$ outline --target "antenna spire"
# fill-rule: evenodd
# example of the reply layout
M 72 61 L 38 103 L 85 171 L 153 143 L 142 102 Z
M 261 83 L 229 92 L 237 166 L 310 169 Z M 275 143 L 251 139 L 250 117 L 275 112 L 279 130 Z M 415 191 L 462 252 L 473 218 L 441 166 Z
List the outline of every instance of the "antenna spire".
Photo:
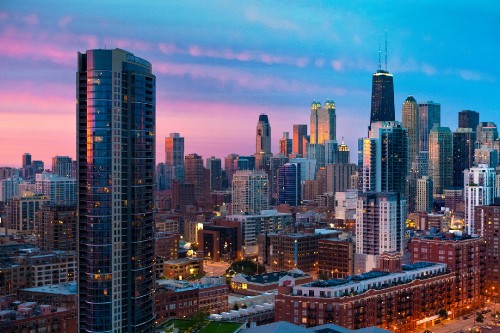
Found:
M 378 42 L 379 46 L 378 51 L 378 70 L 381 70 L 381 52 L 380 37 L 380 33 L 379 35 Z
M 387 72 L 387 29 L 385 32 L 385 69 Z

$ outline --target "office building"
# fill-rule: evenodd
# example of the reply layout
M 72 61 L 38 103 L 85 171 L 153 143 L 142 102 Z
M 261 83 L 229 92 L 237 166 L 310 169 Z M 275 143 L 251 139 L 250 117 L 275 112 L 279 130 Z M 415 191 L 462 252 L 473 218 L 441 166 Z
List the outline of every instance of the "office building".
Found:
M 354 164 L 330 164 L 326 166 L 326 192 L 333 192 L 334 194 L 337 192 L 344 192 L 349 189 L 351 189 L 351 177 L 355 174 L 357 170 L 357 166 Z
M 475 134 L 478 125 L 479 123 L 479 113 L 475 111 L 469 110 L 463 110 L 459 112 L 458 117 L 458 127 L 461 128 L 471 128 Z
M 439 128 L 441 125 L 441 108 L 440 104 L 432 101 L 427 102 L 418 104 L 419 112 L 419 138 L 420 142 L 419 145 L 421 151 L 428 151 L 429 143 L 429 135 L 432 128 L 437 124 Z
M 324 150 L 324 164 L 326 165 L 336 163 L 341 163 L 339 159 L 340 152 L 340 148 L 336 140 L 326 140 L 323 142 Z M 341 157 L 345 160 L 345 155 Z M 346 147 L 342 147 L 343 150 Z
M 491 168 L 486 165 L 480 165 L 466 170 L 464 174 L 465 191 L 464 195 L 465 201 L 465 220 L 466 232 L 470 235 L 482 234 L 481 230 L 478 227 L 475 222 L 475 206 L 486 206 L 493 204 L 496 193 L 496 176 L 495 169 Z
M 348 146 L 344 143 L 343 139 L 342 138 L 342 142 L 338 147 L 338 163 L 342 164 L 346 164 L 350 163 L 350 151 Z
M 417 180 L 417 186 L 416 201 L 415 212 L 424 212 L 431 213 L 433 209 L 433 184 L 432 179 L 428 176 L 423 176 Z
M 322 144 L 326 141 L 332 140 L 336 140 L 336 122 L 335 103 L 331 100 L 326 100 L 324 108 L 321 105 L 321 103 L 315 101 L 311 104 L 310 123 L 310 144 Z
M 210 172 L 210 191 L 221 191 L 222 189 L 222 170 L 221 159 L 220 159 L 213 156 L 211 158 L 207 158 L 206 161 L 206 167 Z
M 256 141 L 255 164 L 255 169 L 258 170 L 264 169 L 268 163 L 268 159 L 272 156 L 271 147 L 271 127 L 269 121 L 268 116 L 264 114 L 260 114 L 258 122 L 256 128 Z
M 394 92 L 393 75 L 387 71 L 387 60 L 386 62 L 386 70 L 381 69 L 380 62 L 377 72 L 373 74 L 372 79 L 371 111 L 370 120 L 370 124 L 375 122 L 384 121 L 395 121 L 395 115 Z
M 233 176 L 232 189 L 232 210 L 233 214 L 258 214 L 261 210 L 265 210 L 269 208 L 269 182 L 267 173 L 261 170 L 252 171 L 248 170 L 237 171 Z
M 402 253 L 404 249 L 405 221 L 406 219 L 405 207 L 406 203 L 401 197 L 400 193 L 390 192 L 369 192 L 358 194 L 357 208 L 356 213 L 356 248 L 355 271 L 357 273 L 367 272 L 378 267 L 380 255 L 385 252 L 395 252 Z
M 442 127 L 434 126 L 429 135 L 429 156 L 428 175 L 433 179 L 433 196 L 439 196 L 444 194 L 444 189 L 453 186 L 453 139 L 451 131 L 448 127 Z
M 84 332 L 152 332 L 154 325 L 154 243 L 153 222 L 154 204 L 153 200 L 155 159 L 155 90 L 156 80 L 149 62 L 121 49 L 107 50 L 97 49 L 78 54 L 77 91 L 78 213 L 79 245 L 78 254 L 79 331 Z
M 167 175 L 166 184 L 166 189 L 171 189 L 172 183 L 175 179 L 176 180 L 183 182 L 185 178 L 184 172 L 184 137 L 181 137 L 179 133 L 170 133 L 169 137 L 165 137 L 165 163 Z
M 73 172 L 72 168 L 73 164 L 71 157 L 67 156 L 56 156 L 52 158 L 52 173 L 60 176 L 63 177 L 73 178 Z
M 204 168 L 203 164 L 203 160 L 201 156 L 195 153 L 185 156 L 184 170 L 185 174 L 185 184 L 193 184 L 194 188 L 194 196 L 195 202 L 197 206 L 204 206 L 207 202 L 209 198 L 210 186 L 210 179 L 208 171 Z
M 301 156 L 299 157 L 304 157 L 305 155 L 305 148 L 307 132 L 307 125 L 305 124 L 294 124 L 293 127 L 292 149 L 292 153 Z
M 473 166 L 474 160 L 475 133 L 472 128 L 458 128 L 456 132 L 453 133 L 453 187 L 464 187 L 464 170 L 468 169 Z
M 301 182 L 301 164 L 297 163 L 287 163 L 282 166 L 278 168 L 278 174 L 277 180 L 278 186 L 278 204 L 287 204 L 291 206 L 298 206 L 302 203 Z
M 309 160 L 314 160 L 316 168 L 315 169 L 315 174 L 319 169 L 320 167 L 324 167 L 325 165 L 325 146 L 322 144 L 315 144 L 307 143 L 306 148 L 306 158 Z
M 418 169 L 417 161 L 419 156 L 420 151 L 419 130 L 419 110 L 417 102 L 413 96 L 409 96 L 403 104 L 402 111 L 402 126 L 407 129 L 408 143 L 409 150 L 408 153 L 409 161 L 409 165 L 410 169 Z
M 283 132 L 283 136 L 279 141 L 279 149 L 280 147 L 279 153 L 284 156 L 287 157 L 292 153 L 292 140 L 293 139 L 289 138 L 289 132 Z
M 232 178 L 234 173 L 239 170 L 238 167 L 238 163 L 239 155 L 234 153 L 227 155 L 224 159 L 224 168 L 228 182 L 229 186 L 232 184 Z
M 498 130 L 496 124 L 492 122 L 480 122 L 476 129 L 476 147 L 480 148 L 485 147 L 495 149 L 495 143 L 498 139 Z

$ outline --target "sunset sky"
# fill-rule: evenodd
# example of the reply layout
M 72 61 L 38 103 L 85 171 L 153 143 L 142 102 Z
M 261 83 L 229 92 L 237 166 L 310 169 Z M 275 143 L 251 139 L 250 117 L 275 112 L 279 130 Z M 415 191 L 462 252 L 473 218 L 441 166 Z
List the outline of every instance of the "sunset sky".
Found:
M 178 132 L 185 137 L 185 154 L 197 152 L 205 158 L 214 155 L 221 158 L 230 153 L 253 154 L 255 149 L 255 127 L 260 113 L 268 114 L 272 129 L 273 153 L 283 131 L 292 131 L 292 124 L 309 123 L 309 106 L 314 99 L 323 103 L 328 97 L 336 101 L 338 141 L 344 136 L 352 151 L 356 151 L 357 138 L 366 135 L 370 112 L 371 75 L 378 67 L 379 35 L 384 43 L 384 31 L 388 34 L 388 70 L 394 75 L 396 118 L 401 119 L 401 106 L 407 96 L 412 94 L 418 102 L 431 100 L 442 103 L 442 125 L 456 130 L 458 111 L 468 109 L 480 112 L 481 121 L 493 121 L 500 125 L 500 3 L 496 1 L 165 1 L 40 1 L 0 0 L 0 166 L 20 166 L 22 153 L 30 152 L 35 160 L 43 160 L 50 168 L 50 157 L 57 155 L 75 156 L 75 79 L 77 52 L 95 48 L 122 48 L 150 61 L 157 78 L 157 162 L 164 161 L 164 138 L 171 132 Z

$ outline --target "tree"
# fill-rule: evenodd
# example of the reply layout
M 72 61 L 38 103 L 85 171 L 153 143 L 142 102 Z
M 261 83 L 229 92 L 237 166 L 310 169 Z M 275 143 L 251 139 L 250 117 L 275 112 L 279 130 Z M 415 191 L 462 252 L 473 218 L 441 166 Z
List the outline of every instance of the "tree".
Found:
M 438 311 L 439 318 L 443 320 L 447 319 L 448 317 L 448 313 L 446 309 L 442 309 Z
M 481 323 L 484 321 L 484 316 L 480 313 L 478 313 L 475 320 L 476 322 Z
M 266 269 L 264 265 L 261 265 L 253 261 L 246 259 L 242 260 L 233 262 L 230 266 L 226 271 L 227 275 L 230 271 L 232 274 L 239 273 L 240 273 L 251 276 L 251 275 L 262 274 L 266 273 Z
M 237 303 L 234 303 L 233 310 L 237 310 L 235 311 L 239 310 L 239 307 Z
M 246 309 L 247 307 L 247 306 L 244 302 L 242 305 L 242 309 Z

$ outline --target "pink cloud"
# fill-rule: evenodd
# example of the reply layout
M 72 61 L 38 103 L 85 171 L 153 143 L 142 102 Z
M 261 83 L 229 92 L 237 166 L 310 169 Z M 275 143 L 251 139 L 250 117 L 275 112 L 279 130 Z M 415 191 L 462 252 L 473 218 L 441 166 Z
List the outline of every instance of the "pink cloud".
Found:
M 118 48 L 134 50 L 139 51 L 147 51 L 151 49 L 151 45 L 148 43 L 136 40 L 120 38 L 104 38 L 103 43 L 107 45 L 111 48 Z
M 271 16 L 263 13 L 259 11 L 255 7 L 251 6 L 245 10 L 245 15 L 248 21 L 251 22 L 258 23 L 266 27 L 276 30 L 299 31 L 300 27 L 293 22 L 286 19 L 279 18 L 276 14 Z
M 31 26 L 38 25 L 39 21 L 39 19 L 38 15 L 34 14 L 30 14 L 32 15 L 25 16 L 22 18 L 23 22 L 27 24 L 28 25 L 33 25 Z
M 344 65 L 342 61 L 340 60 L 332 60 L 331 63 L 332 68 L 336 71 L 338 72 L 343 70 Z
M 70 16 L 65 16 L 58 20 L 58 26 L 63 29 L 65 29 L 73 20 L 74 19 Z

